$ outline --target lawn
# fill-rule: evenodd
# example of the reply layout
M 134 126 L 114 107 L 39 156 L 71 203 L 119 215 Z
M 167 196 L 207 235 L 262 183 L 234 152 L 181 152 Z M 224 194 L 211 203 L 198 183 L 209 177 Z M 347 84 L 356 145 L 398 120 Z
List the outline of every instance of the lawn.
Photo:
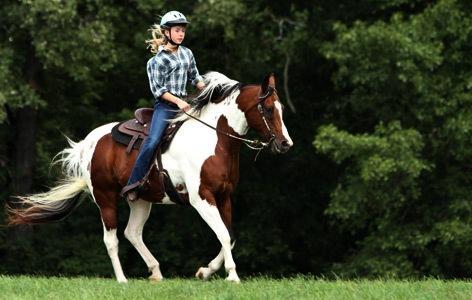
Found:
M 472 281 L 447 281 L 435 279 L 427 279 L 419 281 L 375 280 L 359 280 L 353 281 L 316 279 L 312 277 L 298 277 L 283 279 L 273 279 L 262 277 L 245 278 L 240 284 L 227 283 L 222 279 L 216 279 L 205 282 L 194 279 L 168 279 L 158 283 L 152 283 L 146 280 L 131 280 L 126 284 L 119 284 L 112 279 L 103 278 L 69 277 L 52 277 L 0 276 L 0 299 L 111 299 L 115 300 L 122 299 L 132 300 L 137 299 L 282 299 L 418 299 L 472 299 Z

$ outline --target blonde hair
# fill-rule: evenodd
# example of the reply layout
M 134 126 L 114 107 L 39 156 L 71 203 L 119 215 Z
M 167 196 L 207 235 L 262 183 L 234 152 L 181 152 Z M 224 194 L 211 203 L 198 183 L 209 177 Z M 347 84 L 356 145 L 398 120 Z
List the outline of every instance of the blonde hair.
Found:
M 161 26 L 157 24 L 153 24 L 150 28 L 149 31 L 151 31 L 152 39 L 146 40 L 146 42 L 148 45 L 148 47 L 152 53 L 156 54 L 158 50 L 159 46 L 164 45 L 167 43 L 167 39 L 165 35 L 164 34 L 164 29 L 160 27 Z

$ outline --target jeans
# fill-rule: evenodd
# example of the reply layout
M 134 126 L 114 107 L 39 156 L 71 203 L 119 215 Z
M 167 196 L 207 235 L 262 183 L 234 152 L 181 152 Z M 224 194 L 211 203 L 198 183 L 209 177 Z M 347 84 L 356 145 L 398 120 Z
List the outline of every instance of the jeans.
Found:
M 156 149 L 168 124 L 168 120 L 173 118 L 178 113 L 178 108 L 172 106 L 162 99 L 155 102 L 153 115 L 150 126 L 149 135 L 142 145 L 129 179 L 127 185 L 133 184 L 143 179 L 149 169 L 152 160 Z

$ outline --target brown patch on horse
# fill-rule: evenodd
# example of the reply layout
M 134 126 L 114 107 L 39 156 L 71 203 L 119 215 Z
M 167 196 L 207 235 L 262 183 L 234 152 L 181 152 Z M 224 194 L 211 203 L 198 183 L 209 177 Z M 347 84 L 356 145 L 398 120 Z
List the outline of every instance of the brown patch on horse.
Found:
M 93 189 L 93 193 L 107 227 L 114 228 L 117 219 L 112 215 L 116 215 L 116 204 L 119 198 L 119 192 L 123 186 L 125 186 L 131 173 L 133 167 L 139 150 L 134 150 L 129 154 L 126 153 L 126 147 L 118 143 L 112 138 L 111 134 L 107 134 L 100 139 L 97 143 L 91 164 L 91 178 Z M 159 174 L 155 165 L 153 164 L 147 181 L 139 194 L 139 198 L 152 203 L 161 203 L 165 195 L 162 184 L 161 174 Z M 179 193 L 184 202 L 189 203 L 189 199 L 188 194 Z
M 256 85 L 248 85 L 242 88 L 241 87 L 240 93 L 237 98 L 236 101 L 237 104 L 239 109 L 245 113 L 255 106 L 255 102 L 254 101 L 258 96 L 260 92 L 260 86 Z
M 93 188 L 93 194 L 96 203 L 99 208 L 100 212 L 105 228 L 108 230 L 117 228 L 117 206 L 118 194 L 121 186 L 120 183 L 120 178 L 117 178 L 115 174 L 121 174 L 116 169 L 115 163 L 120 150 L 115 142 L 111 139 L 111 134 L 107 134 L 98 141 L 93 155 L 91 161 L 91 180 Z M 118 170 L 124 171 L 127 169 L 123 166 L 118 166 Z M 128 173 L 123 175 L 129 175 L 129 171 Z
M 232 204 L 230 196 L 230 193 L 225 193 L 219 196 L 218 198 L 217 207 L 221 216 L 222 220 L 227 228 L 230 232 L 231 238 L 233 241 L 232 230 L 231 232 L 232 216 Z
M 202 166 L 200 176 L 201 181 L 199 189 L 199 193 L 200 197 L 212 205 L 220 206 L 217 204 L 226 195 L 230 195 L 234 190 L 239 179 L 239 151 L 241 142 L 218 132 L 217 135 L 217 143 L 215 147 L 215 154 L 206 159 Z M 228 124 L 228 119 L 224 116 L 220 116 L 217 123 L 217 127 L 220 131 L 229 133 L 238 136 L 238 135 Z
M 267 85 L 273 89 L 274 82 L 271 78 L 266 78 L 267 84 L 266 86 L 249 85 L 242 88 L 236 100 L 239 109 L 244 112 L 245 116 L 250 127 L 256 130 L 263 138 L 267 140 L 270 138 L 270 134 L 265 124 L 257 107 L 257 101 L 261 95 L 265 95 L 267 93 Z M 276 106 L 275 102 L 280 100 L 275 89 L 273 93 L 268 95 L 266 99 L 262 102 L 263 108 L 263 113 L 267 120 L 276 138 L 276 142 L 280 144 L 282 142 L 286 140 L 282 133 L 283 122 Z

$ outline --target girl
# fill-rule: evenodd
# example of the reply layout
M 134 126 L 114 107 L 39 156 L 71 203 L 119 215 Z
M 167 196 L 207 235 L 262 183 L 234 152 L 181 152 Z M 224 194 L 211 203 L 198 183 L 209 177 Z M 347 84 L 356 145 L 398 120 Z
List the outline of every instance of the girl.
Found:
M 151 29 L 153 39 L 146 41 L 155 55 L 147 62 L 147 71 L 151 90 L 155 98 L 154 111 L 150 127 L 149 135 L 142 145 L 129 179 L 127 184 L 120 193 L 129 201 L 135 201 L 138 196 L 138 190 L 143 183 L 143 179 L 149 167 L 154 154 L 169 120 L 173 118 L 179 109 L 185 111 L 190 108 L 189 104 L 182 99 L 186 96 L 186 84 L 188 80 L 200 90 L 205 87 L 202 78 L 199 74 L 193 54 L 191 50 L 181 45 L 184 39 L 188 21 L 182 13 L 175 11 L 170 11 L 163 16 L 159 25 L 153 25 Z

